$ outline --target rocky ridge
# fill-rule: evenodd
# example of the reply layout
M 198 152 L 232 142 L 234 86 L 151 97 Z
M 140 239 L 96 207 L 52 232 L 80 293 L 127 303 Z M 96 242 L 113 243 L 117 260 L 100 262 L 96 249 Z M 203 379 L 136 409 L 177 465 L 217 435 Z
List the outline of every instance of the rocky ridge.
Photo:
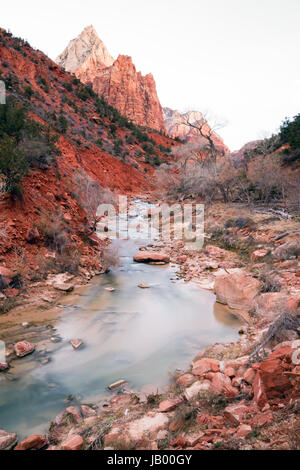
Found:
M 65 50 L 55 61 L 67 71 L 75 74 L 83 83 L 91 85 L 97 94 L 104 97 L 110 105 L 116 107 L 119 111 L 137 124 L 143 126 L 162 132 L 165 131 L 162 109 L 157 94 L 155 81 L 151 74 L 144 76 L 137 71 L 132 61 L 131 57 L 120 54 L 116 60 L 113 59 L 100 39 L 92 26 L 89 26 L 75 39 L 71 41 Z

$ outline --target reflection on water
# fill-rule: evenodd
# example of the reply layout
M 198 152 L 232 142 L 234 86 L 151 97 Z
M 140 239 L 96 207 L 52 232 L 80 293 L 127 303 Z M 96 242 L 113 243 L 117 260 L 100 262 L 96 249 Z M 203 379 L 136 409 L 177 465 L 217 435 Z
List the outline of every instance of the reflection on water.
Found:
M 64 399 L 71 394 L 87 402 L 95 400 L 107 392 L 107 385 L 119 379 L 126 379 L 133 388 L 139 389 L 150 384 L 160 387 L 167 385 L 170 373 L 179 368 L 184 369 L 188 367 L 191 359 L 201 350 L 213 342 L 227 342 L 236 339 L 239 322 L 234 316 L 227 313 L 222 306 L 215 304 L 215 298 L 212 293 L 200 290 L 196 285 L 171 280 L 176 277 L 176 266 L 152 266 L 133 263 L 132 256 L 137 250 L 138 241 L 114 241 L 118 245 L 122 263 L 119 268 L 108 274 L 94 279 L 90 286 L 80 298 L 76 308 L 72 309 L 57 322 L 57 332 L 63 339 L 48 365 L 38 366 L 14 382 L 0 382 L 0 427 L 10 431 L 17 431 L 21 437 L 44 430 L 48 421 L 64 408 Z M 86 346 L 75 352 L 68 342 L 73 338 L 81 338 Z M 148 285 L 150 289 L 141 289 L 137 286 L 142 283 Z M 34 356 L 22 359 L 25 363 L 34 360 Z M 114 288 L 113 293 L 105 290 L 108 286 Z M 147 211 L 149 206 L 144 205 L 143 209 Z

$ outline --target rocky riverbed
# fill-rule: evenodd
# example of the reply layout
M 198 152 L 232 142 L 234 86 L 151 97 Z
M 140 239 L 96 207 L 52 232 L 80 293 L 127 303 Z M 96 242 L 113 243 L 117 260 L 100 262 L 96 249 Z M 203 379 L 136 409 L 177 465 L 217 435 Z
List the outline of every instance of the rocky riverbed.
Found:
M 280 221 L 280 230 L 276 221 L 266 221 L 264 217 L 247 213 L 235 218 L 234 209 L 229 213 L 217 207 L 208 215 L 205 247 L 197 253 L 187 251 L 181 241 L 156 247 L 140 247 L 139 262 L 143 256 L 147 262 L 176 263 L 181 267 L 177 275 L 187 282 L 196 282 L 203 289 L 214 289 L 220 305 L 224 305 L 242 319 L 244 324 L 240 329 L 240 340 L 228 344 L 216 343 L 198 353 L 188 370 L 175 375 L 173 385 L 159 393 L 141 394 L 120 389 L 118 394 L 97 405 L 71 403 L 53 422 L 45 435 L 32 436 L 18 445 L 23 448 L 74 449 L 90 448 L 129 449 L 283 449 L 299 448 L 299 378 L 300 374 L 297 359 L 300 346 L 298 321 L 299 315 L 299 236 L 296 222 Z M 17 435 L 1 431 L 2 448 L 13 448 L 16 444 Z M 228 224 L 228 228 L 221 237 L 218 227 Z M 46 329 L 35 334 L 54 335 L 53 331 Z M 155 259 L 150 259 L 152 251 L 156 252 Z M 229 240 L 234 241 L 228 250 Z

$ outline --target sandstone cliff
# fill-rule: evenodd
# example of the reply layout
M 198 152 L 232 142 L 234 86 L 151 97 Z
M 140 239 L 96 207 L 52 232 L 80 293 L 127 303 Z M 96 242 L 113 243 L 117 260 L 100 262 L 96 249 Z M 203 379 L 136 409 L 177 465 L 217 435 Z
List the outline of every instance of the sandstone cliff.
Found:
M 76 39 L 71 40 L 65 50 L 57 57 L 56 62 L 69 72 L 74 73 L 80 78 L 87 81 L 89 77 L 97 71 L 105 67 L 111 66 L 115 60 L 113 58 L 109 53 L 106 47 L 99 38 L 93 26 L 87 26 Z
M 151 74 L 144 76 L 139 72 L 137 72 L 131 58 L 127 56 L 121 55 L 115 61 L 109 53 L 92 26 L 89 26 L 75 39 L 71 41 L 62 54 L 57 58 L 56 62 L 70 72 L 75 74 L 83 83 L 92 85 L 95 92 L 106 99 L 109 104 L 115 107 L 124 115 L 133 120 L 136 124 L 164 132 L 165 128 L 162 110 L 157 94 L 155 81 Z

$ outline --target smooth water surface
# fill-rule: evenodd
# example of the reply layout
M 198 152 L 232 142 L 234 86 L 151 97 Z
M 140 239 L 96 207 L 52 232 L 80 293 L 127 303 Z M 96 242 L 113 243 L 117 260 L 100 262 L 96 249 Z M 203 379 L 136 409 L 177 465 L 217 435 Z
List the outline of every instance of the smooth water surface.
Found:
M 43 367 L 38 363 L 27 372 L 20 375 L 16 381 L 10 382 L 2 380 L 0 384 L 0 429 L 17 432 L 21 438 L 45 430 L 50 420 L 66 407 L 65 399 L 69 394 L 86 403 L 97 401 L 109 393 L 106 386 L 120 379 L 128 380 L 130 388 L 138 390 L 166 386 L 170 380 L 170 374 L 177 369 L 186 369 L 196 354 L 211 343 L 232 341 L 236 339 L 240 322 L 215 302 L 215 296 L 191 283 L 187 284 L 176 279 L 176 266 L 157 266 L 133 263 L 132 255 L 147 241 L 135 240 L 113 242 L 114 247 L 118 246 L 120 257 L 120 267 L 105 275 L 95 278 L 79 298 L 77 305 L 69 308 L 57 322 L 56 327 L 62 341 L 54 352 L 50 352 L 51 362 Z M 136 206 L 136 220 L 143 222 L 143 213 L 148 211 L 149 205 L 137 201 Z M 86 346 L 75 352 L 69 342 L 74 338 L 81 338 Z M 36 359 L 33 355 L 21 360 L 24 368 Z M 151 287 L 143 290 L 137 286 L 141 283 Z M 114 287 L 114 292 L 106 291 L 106 287 Z

